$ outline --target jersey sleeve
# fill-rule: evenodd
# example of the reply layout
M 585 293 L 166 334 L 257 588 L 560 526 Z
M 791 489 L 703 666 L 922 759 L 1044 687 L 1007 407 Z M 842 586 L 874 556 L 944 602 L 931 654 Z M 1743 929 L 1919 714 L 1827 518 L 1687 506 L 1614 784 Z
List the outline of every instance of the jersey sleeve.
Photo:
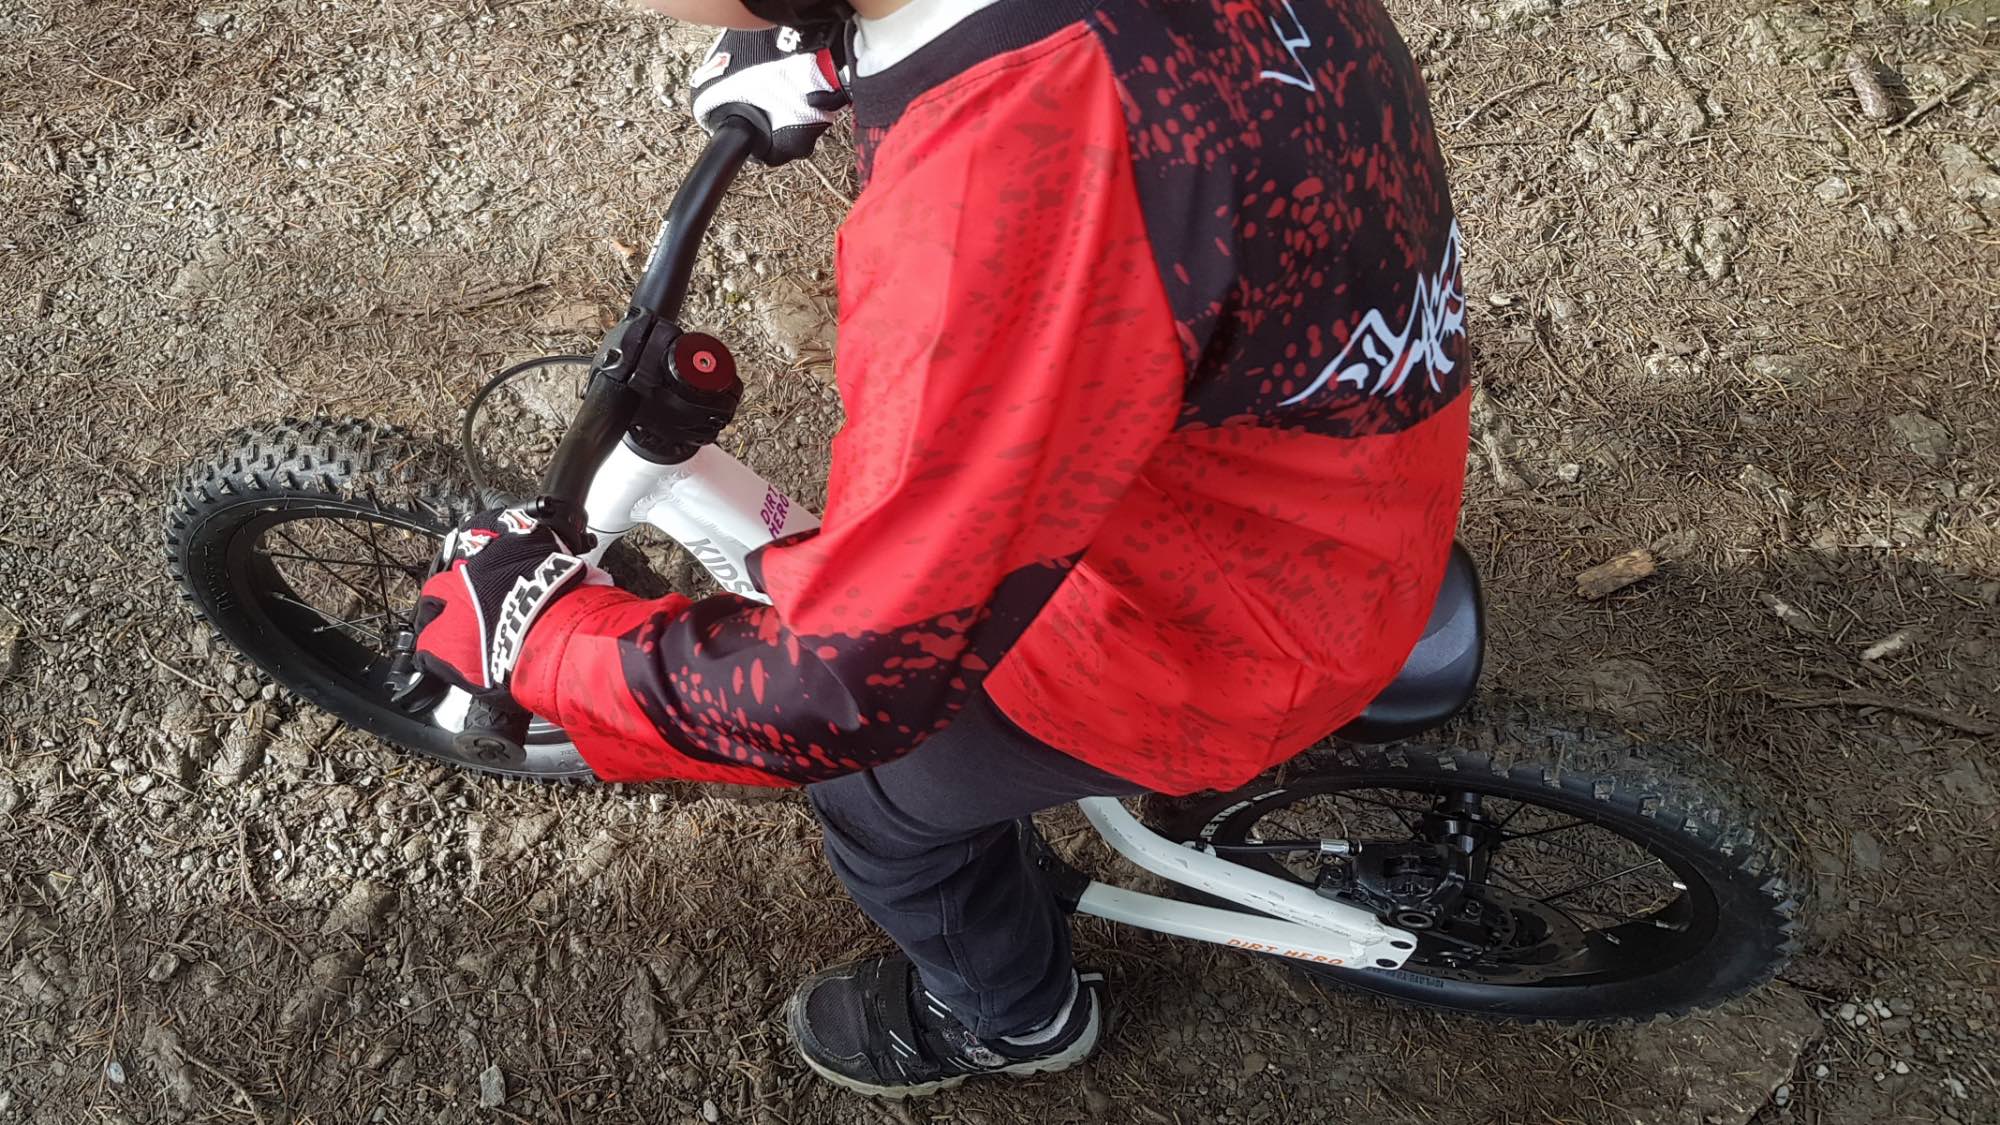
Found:
M 1182 401 L 1185 363 L 1139 210 L 1116 83 L 1084 37 L 963 75 L 911 106 L 877 151 L 870 185 L 843 229 L 838 258 L 842 311 L 837 369 L 849 421 L 835 441 L 822 529 L 760 551 L 753 564 L 771 607 L 732 595 L 647 602 L 605 587 L 580 590 L 553 604 L 530 638 L 514 682 L 522 704 L 564 726 L 593 770 L 611 781 L 674 778 L 774 784 L 803 783 L 879 765 L 909 751 L 946 724 L 1032 623 L 1173 426 Z

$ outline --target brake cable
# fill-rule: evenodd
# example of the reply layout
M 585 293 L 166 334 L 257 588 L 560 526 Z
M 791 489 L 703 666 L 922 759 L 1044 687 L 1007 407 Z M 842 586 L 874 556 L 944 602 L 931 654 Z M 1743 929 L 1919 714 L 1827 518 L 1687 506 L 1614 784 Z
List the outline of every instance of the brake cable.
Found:
M 482 495 L 493 491 L 488 474 L 482 468 L 474 437 L 476 420 L 486 401 L 493 392 L 516 377 L 538 369 L 565 364 L 591 365 L 592 356 L 565 354 L 539 357 L 516 364 L 498 373 L 483 384 L 467 407 L 461 430 L 462 455 L 473 485 Z

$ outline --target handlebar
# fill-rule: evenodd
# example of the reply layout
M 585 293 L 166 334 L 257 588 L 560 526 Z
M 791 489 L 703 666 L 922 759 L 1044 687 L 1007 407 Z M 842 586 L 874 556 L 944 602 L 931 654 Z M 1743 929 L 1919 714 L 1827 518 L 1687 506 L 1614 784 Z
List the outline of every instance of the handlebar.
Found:
M 626 381 L 633 367 L 623 349 L 643 347 L 657 325 L 669 325 L 679 316 L 704 236 L 722 199 L 747 160 L 767 142 L 763 128 L 742 116 L 723 119 L 672 199 L 645 268 L 618 329 L 614 329 L 595 358 L 585 394 L 544 475 L 535 508 L 539 517 L 553 522 L 573 544 L 587 541 L 583 504 L 598 469 L 633 426 L 644 396 Z M 453 743 L 463 753 L 492 765 L 519 765 L 525 761 L 524 745 L 532 715 L 509 699 L 475 701 Z

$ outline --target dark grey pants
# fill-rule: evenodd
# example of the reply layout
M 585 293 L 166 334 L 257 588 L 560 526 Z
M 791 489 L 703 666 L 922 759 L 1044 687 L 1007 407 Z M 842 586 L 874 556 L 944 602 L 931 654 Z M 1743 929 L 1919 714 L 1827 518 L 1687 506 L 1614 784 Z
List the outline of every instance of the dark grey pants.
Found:
M 1089 796 L 1137 794 L 1143 788 L 1058 752 L 1020 731 L 981 695 L 946 729 L 911 754 L 888 765 L 809 786 L 807 792 L 824 826 L 826 855 L 854 899 L 915 963 L 928 990 L 982 1038 L 1018 1034 L 1046 1023 L 1064 1003 L 1072 967 L 1067 917 L 1018 845 L 1015 823 L 1020 817 Z

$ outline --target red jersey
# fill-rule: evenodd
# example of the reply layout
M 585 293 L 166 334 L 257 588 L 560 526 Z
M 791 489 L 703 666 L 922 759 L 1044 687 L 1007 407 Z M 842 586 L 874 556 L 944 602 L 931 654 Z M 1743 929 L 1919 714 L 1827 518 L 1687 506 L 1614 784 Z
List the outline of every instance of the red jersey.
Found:
M 1169 794 L 1237 785 L 1340 727 L 1392 679 L 1421 632 L 1443 571 L 1461 500 L 1469 394 L 1458 236 L 1420 74 L 1377 0 L 994 0 L 946 22 L 928 5 L 920 27 L 866 26 L 854 93 L 865 187 L 840 233 L 838 382 L 849 422 L 835 440 L 823 527 L 763 549 L 752 562 L 770 607 L 732 595 L 648 602 L 602 587 L 565 595 L 537 623 L 514 679 L 522 703 L 566 727 L 600 776 L 799 783 L 875 766 L 914 749 L 982 688 L 1027 733 L 1110 772 Z

